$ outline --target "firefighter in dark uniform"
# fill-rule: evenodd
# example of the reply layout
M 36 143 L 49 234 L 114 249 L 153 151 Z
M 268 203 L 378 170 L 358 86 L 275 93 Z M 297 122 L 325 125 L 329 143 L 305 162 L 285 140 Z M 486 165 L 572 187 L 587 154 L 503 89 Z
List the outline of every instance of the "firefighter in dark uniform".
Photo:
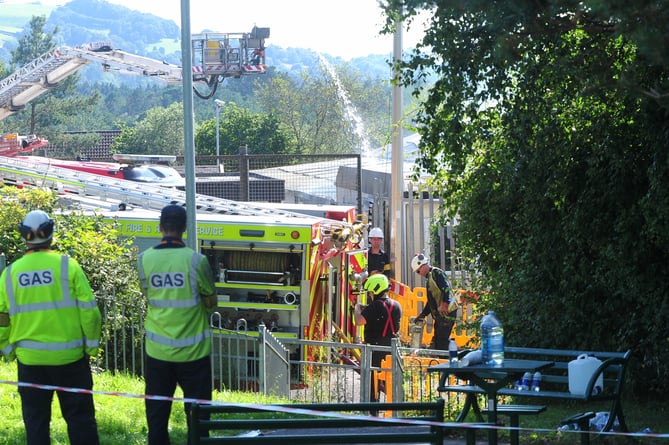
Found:
M 370 276 L 363 284 L 363 288 L 373 300 L 365 307 L 357 303 L 354 309 L 354 320 L 356 325 L 365 326 L 364 337 L 365 343 L 373 345 L 391 346 L 391 340 L 398 334 L 402 312 L 400 303 L 389 298 L 388 293 L 390 282 L 385 275 L 378 273 Z M 380 367 L 383 359 L 388 353 L 384 351 L 372 351 L 372 367 Z M 374 402 L 378 400 L 376 385 L 376 379 L 373 372 L 370 402 Z
M 367 269 L 370 275 L 377 273 L 381 273 L 385 275 L 389 278 L 391 278 L 391 268 L 389 256 L 383 249 L 384 234 L 381 228 L 375 227 L 370 230 L 368 237 L 369 243 L 370 245 L 367 252 Z

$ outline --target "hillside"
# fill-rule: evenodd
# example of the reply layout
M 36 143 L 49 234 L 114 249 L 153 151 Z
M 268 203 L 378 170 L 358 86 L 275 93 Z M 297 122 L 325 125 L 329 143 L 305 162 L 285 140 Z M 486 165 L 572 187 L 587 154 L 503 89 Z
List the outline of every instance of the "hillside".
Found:
M 11 57 L 11 50 L 16 47 L 18 38 L 28 25 L 33 15 L 47 15 L 47 29 L 58 29 L 57 38 L 63 45 L 74 46 L 97 41 L 110 41 L 114 48 L 179 65 L 181 58 L 180 29 L 176 22 L 99 0 L 73 0 L 62 6 L 46 6 L 36 2 L 25 4 L 0 4 L 2 9 L 0 16 L 0 59 L 7 65 Z M 281 71 L 298 72 L 305 68 L 310 68 L 318 64 L 318 55 L 310 50 L 298 48 L 284 48 L 272 45 L 270 37 L 267 42 L 267 64 Z M 389 70 L 385 56 L 377 55 L 352 60 L 348 63 L 366 76 L 387 79 Z M 100 70 L 89 67 L 81 73 L 88 82 L 100 81 L 103 75 Z M 341 59 L 325 55 L 332 63 L 339 64 L 345 63 Z M 197 31 L 227 32 L 231 30 L 218 29 Z M 128 78 L 127 81 L 132 83 L 134 79 Z

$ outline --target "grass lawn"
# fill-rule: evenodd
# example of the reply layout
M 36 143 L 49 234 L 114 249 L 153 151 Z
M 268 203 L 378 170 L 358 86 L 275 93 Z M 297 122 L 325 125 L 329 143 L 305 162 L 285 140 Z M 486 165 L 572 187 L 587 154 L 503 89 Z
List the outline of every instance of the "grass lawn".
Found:
M 96 416 L 101 443 L 105 445 L 125 445 L 146 444 L 147 430 L 145 417 L 144 400 L 140 398 L 106 395 L 95 395 Z M 21 413 L 21 404 L 17 385 L 4 382 L 17 382 L 16 362 L 8 363 L 0 359 L 0 378 L 3 382 L 0 386 L 0 411 L 3 415 L 0 419 L 0 445 L 25 445 L 25 433 Z M 103 373 L 94 375 L 94 391 L 115 392 L 123 394 L 141 395 L 145 392 L 143 379 L 131 376 Z M 170 423 L 172 444 L 185 444 L 187 435 L 185 414 L 181 403 L 174 403 Z M 61 416 L 57 398 L 54 398 L 51 427 L 52 445 L 69 445 L 65 423 Z M 276 398 L 267 398 L 257 394 L 233 392 L 216 392 L 213 399 L 241 403 L 280 403 Z M 175 397 L 184 397 L 178 388 Z
M 96 414 L 101 443 L 107 445 L 122 445 L 145 444 L 147 433 L 143 399 L 135 397 L 104 395 L 95 395 Z M 580 443 L 579 434 L 557 433 L 556 429 L 561 419 L 586 410 L 577 403 L 559 403 L 534 400 L 533 403 L 549 405 L 547 411 L 537 416 L 521 417 L 521 427 L 536 431 L 521 431 L 521 444 L 546 444 L 575 445 Z M 16 364 L 0 361 L 0 410 L 3 415 L 0 421 L 0 443 L 6 445 L 24 445 L 25 435 L 21 414 L 21 406 L 16 385 L 8 382 L 16 382 Z M 634 432 L 647 427 L 655 433 L 669 433 L 669 404 L 661 402 L 644 402 L 636 400 L 625 400 L 624 407 L 629 428 Z M 144 390 L 143 380 L 132 376 L 103 373 L 94 376 L 94 391 L 113 392 L 124 394 L 142 395 Z M 282 403 L 278 398 L 267 398 L 257 394 L 224 391 L 214 393 L 215 400 L 239 403 Z M 186 443 L 186 423 L 182 403 L 174 403 L 170 423 L 172 443 Z M 54 396 L 51 431 L 53 445 L 68 444 L 66 426 L 61 416 L 57 400 Z M 615 445 L 631 443 L 640 444 L 669 443 L 668 439 L 654 439 L 650 437 L 636 438 L 605 436 L 598 440 L 593 440 L 593 444 Z M 591 411 L 605 411 L 606 405 L 586 407 Z M 501 431 L 499 437 L 503 443 L 508 439 L 507 431 Z M 479 441 L 485 440 L 485 432 L 479 432 Z M 174 397 L 183 397 L 178 389 Z
M 527 430 L 520 431 L 520 443 L 532 445 L 547 444 L 574 445 L 580 444 L 580 434 L 573 432 L 557 432 L 561 420 L 582 412 L 591 411 L 595 412 L 608 410 L 610 404 L 602 402 L 585 406 L 577 402 L 548 400 L 532 398 L 531 400 L 505 400 L 510 403 L 546 405 L 548 410 L 536 416 L 520 416 L 520 427 Z M 626 423 L 632 433 L 638 432 L 645 428 L 649 428 L 654 433 L 669 433 L 669 405 L 661 402 L 644 402 L 637 400 L 623 400 L 623 407 L 626 417 Z M 669 439 L 652 438 L 651 436 L 627 437 L 613 434 L 597 436 L 591 434 L 591 444 L 597 445 L 648 444 L 669 444 Z M 508 442 L 508 431 L 499 431 L 500 442 Z M 481 432 L 476 435 L 479 440 L 485 440 L 487 433 Z M 502 416 L 500 420 L 508 426 L 508 419 Z M 473 416 L 467 420 L 475 421 Z

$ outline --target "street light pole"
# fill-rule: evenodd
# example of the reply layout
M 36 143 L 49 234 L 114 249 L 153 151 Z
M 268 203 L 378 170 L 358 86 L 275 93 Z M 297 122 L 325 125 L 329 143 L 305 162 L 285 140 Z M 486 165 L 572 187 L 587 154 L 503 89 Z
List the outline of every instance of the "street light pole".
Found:
M 215 104 L 216 120 L 216 163 L 218 171 L 220 172 L 220 163 L 219 158 L 220 154 L 219 143 L 219 118 L 220 110 L 225 104 L 225 102 L 218 99 L 213 100 Z

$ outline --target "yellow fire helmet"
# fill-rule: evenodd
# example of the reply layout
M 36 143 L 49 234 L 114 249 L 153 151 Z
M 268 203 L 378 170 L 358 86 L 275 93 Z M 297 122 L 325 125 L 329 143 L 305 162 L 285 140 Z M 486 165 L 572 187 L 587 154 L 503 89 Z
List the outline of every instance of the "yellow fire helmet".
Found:
M 363 289 L 368 292 L 372 292 L 376 297 L 389 289 L 390 285 L 388 278 L 383 274 L 373 274 L 366 280 L 363 286 Z

